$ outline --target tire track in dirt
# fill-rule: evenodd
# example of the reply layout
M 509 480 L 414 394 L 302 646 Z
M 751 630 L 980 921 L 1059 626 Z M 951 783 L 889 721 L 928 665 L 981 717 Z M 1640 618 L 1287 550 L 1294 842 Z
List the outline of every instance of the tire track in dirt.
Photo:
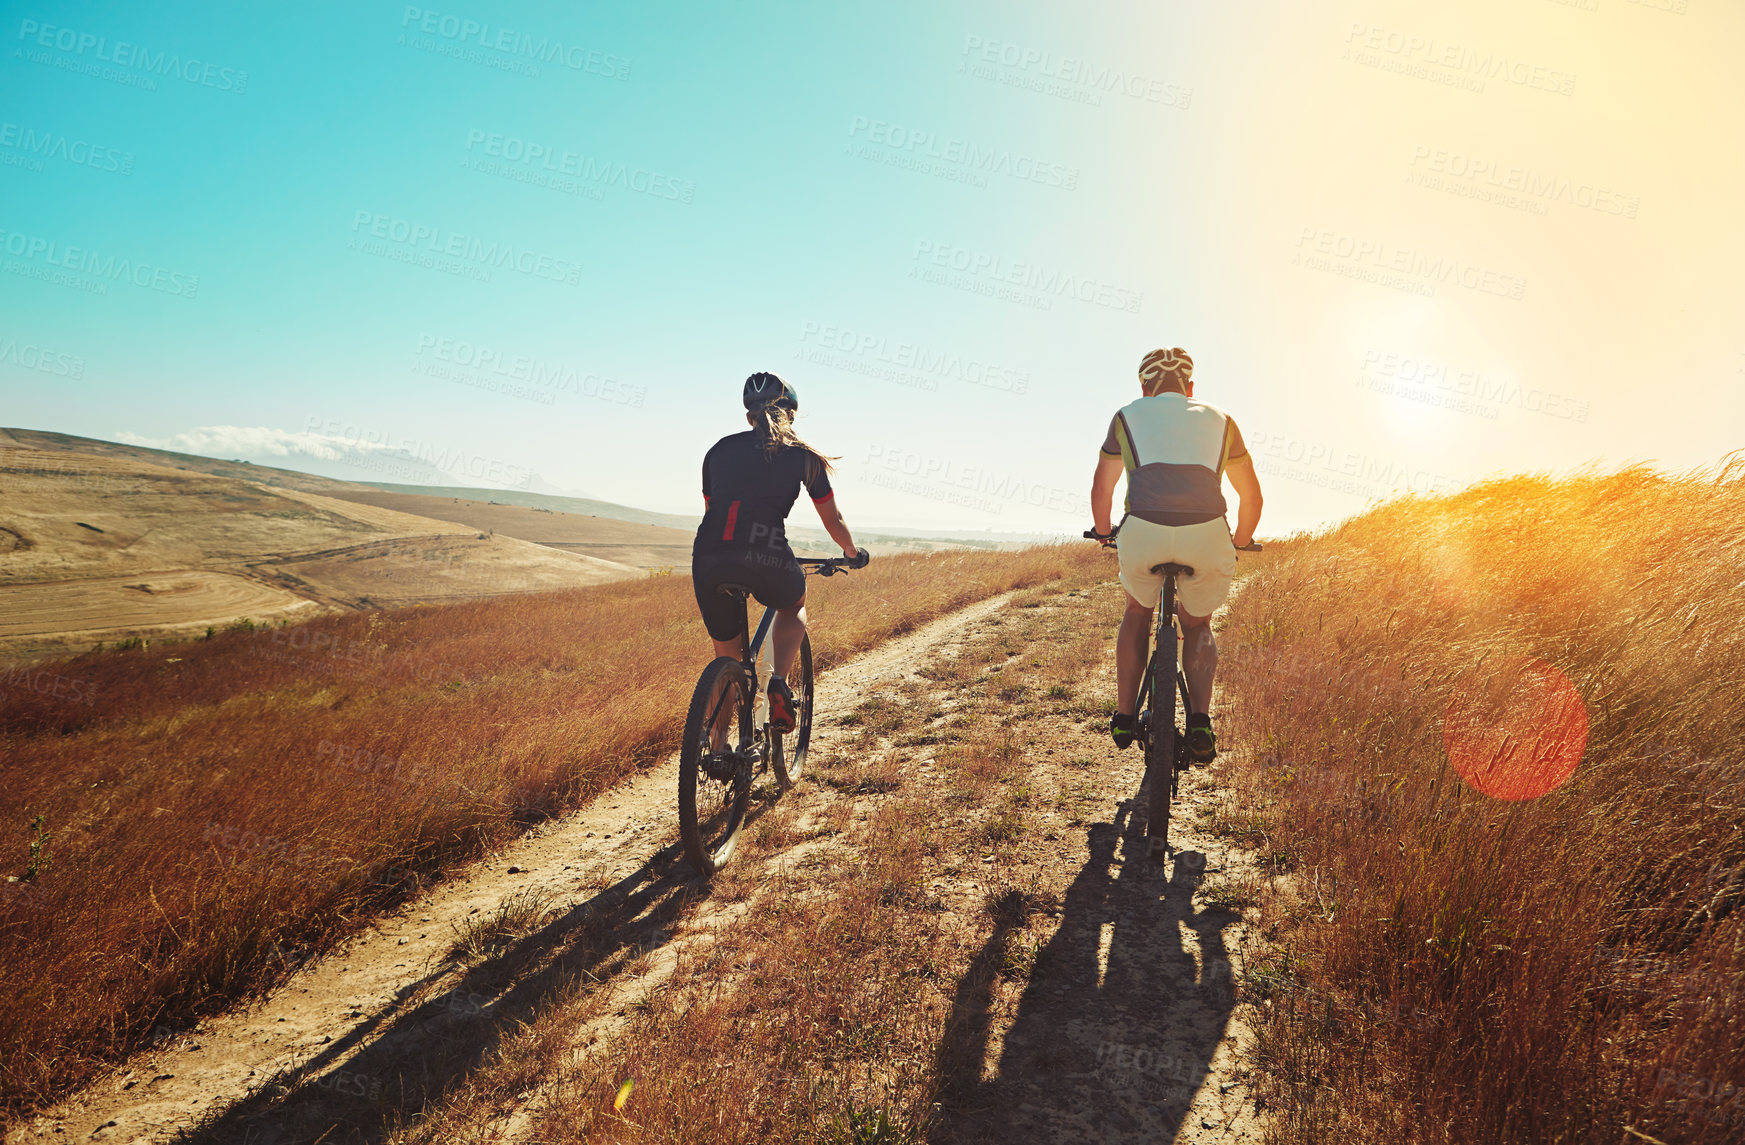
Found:
M 301 1139 L 298 1115 L 281 1113 L 281 1099 L 300 1091 L 365 1099 L 410 1113 L 477 1064 L 512 1023 L 528 1019 L 560 976 L 578 971 L 600 981 L 635 963 L 628 989 L 644 990 L 678 958 L 672 934 L 689 900 L 690 870 L 678 852 L 676 812 L 677 756 L 600 796 L 568 817 L 536 829 L 491 857 L 450 876 L 430 894 L 378 919 L 338 950 L 300 969 L 263 1001 L 183 1031 L 160 1030 L 158 1048 L 137 1053 L 118 1071 L 7 1134 L 7 1144 L 51 1138 L 155 1143 L 198 1132 L 200 1140 L 248 1140 L 253 1145 Z M 814 728 L 814 747 L 826 747 L 832 733 L 829 716 L 851 709 L 853 698 L 881 681 L 905 677 L 927 654 L 1002 607 L 1010 594 L 973 604 L 884 644 L 819 677 L 817 687 L 823 726 Z M 502 915 L 506 906 L 533 922 L 508 964 L 482 968 L 447 956 L 473 922 Z M 692 940 L 729 920 L 743 905 L 713 902 L 684 921 Z M 414 1092 L 388 1067 L 422 1057 L 426 1082 Z M 788 797 L 829 794 L 804 786 Z M 770 861 L 794 862 L 792 849 Z

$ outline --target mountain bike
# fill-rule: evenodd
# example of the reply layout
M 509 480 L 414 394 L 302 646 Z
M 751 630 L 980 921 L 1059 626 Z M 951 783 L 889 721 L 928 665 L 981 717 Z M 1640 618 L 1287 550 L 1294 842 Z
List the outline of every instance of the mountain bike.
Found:
M 1193 567 L 1169 561 L 1149 568 L 1163 579 L 1152 649 L 1135 703 L 1137 734 L 1144 748 L 1145 774 L 1150 785 L 1146 828 L 1150 859 L 1167 860 L 1170 806 L 1179 789 L 1179 776 L 1189 765 L 1184 730 L 1176 723 L 1176 699 L 1179 694 L 1184 721 L 1191 705 L 1180 654 L 1181 629 L 1177 613 L 1176 578 L 1194 575 Z M 1083 535 L 1110 548 L 1119 532 L 1118 523 L 1107 535 L 1088 530 Z M 1256 553 L 1263 548 L 1259 543 L 1252 543 L 1237 550 Z M 1167 631 L 1168 659 L 1164 663 Z M 1164 682 L 1173 676 L 1173 687 Z
M 790 788 L 803 772 L 814 715 L 813 662 L 809 636 L 803 638 L 797 658 L 798 673 L 789 673 L 789 687 L 794 699 L 796 725 L 792 733 L 783 734 L 769 721 L 759 662 L 760 652 L 776 612 L 767 607 L 756 632 L 749 640 L 749 587 L 725 582 L 717 590 L 736 598 L 741 605 L 742 658 L 718 657 L 705 668 L 694 691 L 686 722 L 680 758 L 678 799 L 681 836 L 686 854 L 701 875 L 711 875 L 729 862 L 745 819 L 754 775 L 768 763 L 783 790 Z M 810 575 L 830 576 L 866 566 L 865 550 L 857 558 L 801 559 L 797 562 Z

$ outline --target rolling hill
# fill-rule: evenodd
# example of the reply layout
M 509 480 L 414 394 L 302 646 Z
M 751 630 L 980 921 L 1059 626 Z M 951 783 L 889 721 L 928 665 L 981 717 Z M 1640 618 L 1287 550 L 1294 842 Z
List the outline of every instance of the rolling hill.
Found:
M 556 549 L 643 568 L 686 568 L 690 562 L 694 523 L 682 528 L 549 508 L 509 499 L 515 494 L 489 490 L 468 490 L 474 496 L 462 496 L 460 491 L 444 497 L 431 492 L 401 492 L 361 486 L 335 495 L 354 503 L 460 523 L 476 530 L 510 536 Z M 534 494 L 528 498 L 553 502 L 573 500 Z
M 461 524 L 331 497 L 315 490 L 341 485 L 318 478 L 270 485 L 230 474 L 254 475 L 257 467 L 217 462 L 218 474 L 154 463 L 132 446 L 94 452 L 34 448 L 9 431 L 0 441 L 0 655 L 27 656 L 78 648 L 96 642 L 174 633 L 188 634 L 241 620 L 274 621 L 330 610 L 443 601 L 592 584 L 638 575 L 631 566 L 489 533 Z

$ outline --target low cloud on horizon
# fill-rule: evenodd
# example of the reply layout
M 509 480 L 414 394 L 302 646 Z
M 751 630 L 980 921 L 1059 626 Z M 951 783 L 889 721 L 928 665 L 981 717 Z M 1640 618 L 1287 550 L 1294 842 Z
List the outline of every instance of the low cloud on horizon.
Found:
M 518 463 L 477 453 L 453 443 L 405 439 L 377 439 L 372 435 L 348 433 L 338 426 L 293 431 L 261 426 L 216 425 L 195 427 L 159 439 L 123 430 L 114 439 L 126 444 L 220 459 L 250 461 L 346 481 L 449 486 L 472 486 L 559 492 Z M 326 432 L 333 427 L 343 432 Z

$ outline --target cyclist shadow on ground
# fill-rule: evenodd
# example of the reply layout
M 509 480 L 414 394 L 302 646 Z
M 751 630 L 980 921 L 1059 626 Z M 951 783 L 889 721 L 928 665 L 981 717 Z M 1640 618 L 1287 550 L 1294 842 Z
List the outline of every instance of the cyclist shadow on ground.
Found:
M 354 1025 L 337 1019 L 334 1040 L 299 1070 L 228 1107 L 200 1127 L 183 1131 L 175 1140 L 182 1145 L 282 1145 L 319 1140 L 325 1145 L 381 1142 L 482 1065 L 499 1045 L 548 1007 L 554 993 L 583 979 L 608 980 L 637 955 L 665 944 L 685 907 L 710 893 L 709 882 L 697 879 L 676 841 L 661 848 L 633 872 L 523 938 L 509 942 L 469 969 L 449 988 L 413 1005 L 412 997 L 452 968 L 446 963 L 404 989 L 374 1017 Z M 754 799 L 748 825 L 774 802 Z
M 1090 859 L 1066 892 L 1060 927 L 1040 951 L 991 1076 L 982 1078 L 991 1032 L 991 1000 L 997 977 L 1008 962 L 1009 935 L 1023 921 L 1022 895 L 1010 891 L 996 910 L 996 929 L 961 981 L 938 1053 L 945 1096 L 938 1140 L 963 1142 L 1032 1140 L 1173 1141 L 1227 1027 L 1234 1001 L 1233 980 L 1222 930 L 1240 919 L 1234 911 L 1193 909 L 1192 896 L 1205 868 L 1204 854 L 1178 851 L 1167 890 L 1132 808 L 1146 803 L 1143 790 L 1121 805 L 1114 822 L 1094 824 L 1089 831 Z M 1197 935 L 1200 962 L 1183 946 L 1183 927 Z

